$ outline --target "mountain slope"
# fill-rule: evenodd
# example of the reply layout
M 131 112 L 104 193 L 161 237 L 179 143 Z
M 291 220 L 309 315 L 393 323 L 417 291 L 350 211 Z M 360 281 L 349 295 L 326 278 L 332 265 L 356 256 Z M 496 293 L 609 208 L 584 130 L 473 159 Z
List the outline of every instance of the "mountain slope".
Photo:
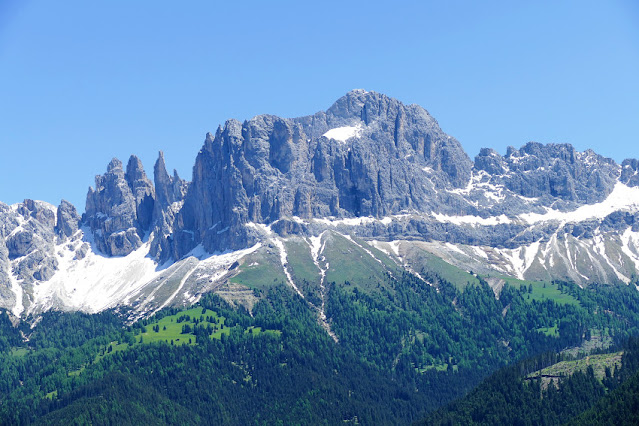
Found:
M 154 166 L 154 184 L 148 179 L 140 161 L 133 155 L 125 166 L 114 158 L 87 194 L 86 212 L 80 218 L 74 206 L 64 201 L 57 207 L 30 199 L 12 206 L 0 204 L 0 306 L 21 317 L 52 309 L 94 311 L 126 306 L 131 319 L 148 315 L 163 307 L 187 305 L 197 301 L 202 294 L 213 290 L 250 308 L 260 296 L 250 290 L 267 285 L 247 278 L 249 270 L 267 270 L 271 281 L 285 281 L 306 298 L 321 318 L 327 280 L 341 280 L 340 261 L 360 263 L 351 272 L 372 267 L 376 279 L 405 270 L 431 285 L 422 275 L 433 270 L 462 286 L 482 276 L 498 290 L 505 280 L 568 280 L 585 286 L 594 283 L 632 283 L 639 269 L 639 161 L 627 160 L 620 165 L 591 151 L 578 152 L 570 145 L 528 143 L 519 149 L 509 148 L 505 156 L 484 148 L 472 162 L 457 140 L 445 134 L 427 111 L 374 92 L 355 90 L 336 101 L 327 111 L 291 120 L 263 114 L 243 123 L 231 119 L 207 137 L 196 159 L 191 183 L 167 174 L 162 153 Z M 326 237 L 342 246 L 340 259 L 321 255 Z

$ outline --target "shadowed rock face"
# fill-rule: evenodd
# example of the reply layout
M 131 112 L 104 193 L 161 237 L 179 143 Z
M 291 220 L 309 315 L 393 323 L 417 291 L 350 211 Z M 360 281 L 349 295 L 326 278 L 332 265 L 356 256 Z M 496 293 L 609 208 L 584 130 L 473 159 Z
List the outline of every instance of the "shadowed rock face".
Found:
M 128 163 L 126 172 L 125 179 L 132 193 L 135 202 L 137 221 L 139 226 L 138 231 L 142 234 L 150 228 L 152 221 L 152 217 L 154 208 L 155 194 L 154 184 L 147 178 L 141 162 L 136 156 L 131 156 Z
M 161 151 L 154 167 L 154 178 L 156 194 L 156 198 L 153 211 L 153 232 L 155 236 L 151 248 L 151 255 L 157 258 L 178 258 L 173 250 L 172 241 L 173 227 L 176 213 L 181 209 L 184 198 L 188 189 L 188 183 L 180 178 L 175 170 L 172 177 L 167 173 L 164 159 L 164 155 Z

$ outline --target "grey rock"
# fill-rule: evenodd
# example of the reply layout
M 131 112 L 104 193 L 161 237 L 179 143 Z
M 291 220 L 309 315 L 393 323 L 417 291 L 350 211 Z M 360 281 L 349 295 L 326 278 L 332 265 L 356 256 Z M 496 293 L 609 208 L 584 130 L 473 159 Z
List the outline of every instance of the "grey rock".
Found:
M 89 248 L 89 246 L 87 243 L 83 243 L 75 252 L 74 256 L 74 260 L 80 260 L 84 258 L 88 252 Z
M 154 177 L 156 196 L 152 217 L 154 238 L 151 247 L 151 255 L 160 260 L 166 260 L 172 257 L 176 258 L 173 248 L 173 230 L 176 213 L 181 209 L 184 198 L 188 189 L 188 183 L 180 178 L 175 169 L 172 178 L 167 172 L 163 152 L 159 151 L 159 155 L 154 167 Z
M 589 204 L 602 201 L 612 190 L 619 174 L 619 166 L 611 159 L 603 157 L 589 150 L 582 153 L 578 152 L 569 144 L 542 144 L 531 141 L 518 150 L 510 147 L 505 158 L 490 149 L 483 149 L 475 159 L 475 167 L 492 175 L 490 181 L 494 184 L 501 184 L 515 193 L 528 198 L 545 197 L 558 198 L 568 202 L 583 204 Z
M 297 216 L 304 218 L 323 217 L 385 216 L 407 210 L 429 211 L 437 202 L 437 188 L 457 188 L 465 186 L 470 178 L 472 163 L 456 140 L 443 133 L 433 118 L 422 108 L 414 105 L 406 106 L 398 101 L 373 92 L 353 91 L 337 101 L 329 110 L 307 117 L 287 119 L 266 115 L 258 116 L 244 123 L 231 119 L 213 135 L 209 133 L 195 163 L 192 183 L 174 225 L 173 251 L 178 258 L 199 244 L 212 251 L 244 247 L 255 242 L 243 225 L 249 222 L 270 223 L 286 217 Z M 361 127 L 360 135 L 344 142 L 322 136 L 330 129 L 345 126 Z M 468 208 L 468 203 L 455 196 L 446 195 L 454 200 L 445 207 L 450 210 Z
M 106 174 L 95 177 L 95 189 L 90 187 L 87 195 L 86 212 L 83 216 L 83 221 L 89 225 L 93 234 L 95 243 L 99 250 L 108 255 L 118 256 L 127 255 L 142 244 L 142 239 L 149 228 L 151 221 L 154 202 L 154 187 L 147 178 L 137 157 L 132 156 L 127 167 L 127 173 L 123 172 L 122 164 L 119 160 L 114 158 L 108 165 Z
M 29 255 L 35 251 L 52 251 L 52 247 L 55 235 L 54 231 L 56 215 L 51 207 L 45 203 L 28 199 L 17 205 L 14 212 L 9 209 L 5 211 L 5 230 L 4 234 L 6 247 L 8 251 L 8 258 L 12 260 Z M 13 216 L 8 219 L 7 216 Z
M 147 178 L 141 162 L 136 156 L 132 155 L 129 160 L 126 171 L 125 178 L 130 188 L 135 200 L 136 208 L 136 213 L 138 224 L 138 231 L 142 236 L 145 231 L 149 229 L 151 225 L 155 199 L 155 190 L 152 182 Z
M 57 269 L 58 263 L 57 259 L 53 256 L 51 252 L 43 249 L 34 249 L 28 255 L 17 258 L 13 265 L 13 274 L 19 279 L 23 280 L 24 283 L 30 284 L 37 280 L 45 281 L 51 278 Z
M 63 199 L 57 209 L 57 222 L 55 228 L 58 234 L 65 237 L 70 237 L 77 232 L 81 218 L 74 205 Z
M 20 214 L 26 219 L 30 217 L 34 219 L 45 227 L 48 228 L 52 228 L 55 224 L 55 214 L 45 203 L 29 199 L 25 199 L 23 203 L 18 206 L 17 211 Z
M 635 159 L 625 159 L 621 165 L 621 175 L 619 181 L 631 187 L 639 186 L 639 160 Z
M 0 203 L 0 287 L 5 289 L 0 291 L 0 296 L 3 300 L 0 304 L 12 309 L 16 302 L 11 285 L 11 274 L 20 282 L 26 298 L 31 293 L 30 286 L 36 280 L 49 280 L 55 272 L 58 264 L 54 251 L 56 236 L 56 209 L 47 203 L 27 199 L 23 202 L 12 206 Z M 28 304 L 28 299 L 22 301 Z

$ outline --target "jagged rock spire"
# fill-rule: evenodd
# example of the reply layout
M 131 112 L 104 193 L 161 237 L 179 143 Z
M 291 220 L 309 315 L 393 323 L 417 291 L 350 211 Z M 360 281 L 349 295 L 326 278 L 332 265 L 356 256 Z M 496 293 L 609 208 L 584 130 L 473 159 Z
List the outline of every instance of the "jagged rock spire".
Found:
M 87 195 L 86 212 L 83 219 L 91 228 L 97 247 L 103 252 L 109 255 L 125 255 L 139 247 L 142 243 L 142 238 L 150 228 L 155 197 L 155 191 L 153 185 L 147 178 L 140 161 L 137 157 L 131 156 L 125 174 L 121 161 L 116 158 L 112 159 L 108 166 L 106 174 L 96 176 L 94 189 L 90 187 Z

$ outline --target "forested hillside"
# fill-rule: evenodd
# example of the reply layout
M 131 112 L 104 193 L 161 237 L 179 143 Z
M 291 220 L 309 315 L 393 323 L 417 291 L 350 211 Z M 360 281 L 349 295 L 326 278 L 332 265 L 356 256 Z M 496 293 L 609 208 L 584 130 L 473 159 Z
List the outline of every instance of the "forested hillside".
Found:
M 639 331 L 638 293 L 630 287 L 590 286 L 587 290 L 564 282 L 546 283 L 513 282 L 504 286 L 498 298 L 483 279 L 463 287 L 455 286 L 433 273 L 427 278 L 436 285 L 427 286 L 411 274 L 392 278 L 389 274 L 383 282 L 329 283 L 326 312 L 337 343 L 318 322 L 316 312 L 286 284 L 271 286 L 251 310 L 231 306 L 214 294 L 208 295 L 192 308 L 162 310 L 153 317 L 126 325 L 115 311 L 96 315 L 50 312 L 16 327 L 2 314 L 0 370 L 1 418 L 4 424 L 65 424 L 74 419 L 87 423 L 232 424 L 317 423 L 408 424 L 423 419 L 425 414 L 461 396 L 498 368 L 547 352 L 592 343 L 618 344 Z M 590 396 L 557 418 L 568 419 L 593 405 L 606 388 L 588 372 L 572 375 L 573 388 L 587 391 Z M 541 393 L 538 383 L 517 384 L 517 366 L 494 375 L 503 386 L 514 386 L 513 403 Z M 563 404 L 561 387 L 555 394 L 550 386 L 539 404 Z

